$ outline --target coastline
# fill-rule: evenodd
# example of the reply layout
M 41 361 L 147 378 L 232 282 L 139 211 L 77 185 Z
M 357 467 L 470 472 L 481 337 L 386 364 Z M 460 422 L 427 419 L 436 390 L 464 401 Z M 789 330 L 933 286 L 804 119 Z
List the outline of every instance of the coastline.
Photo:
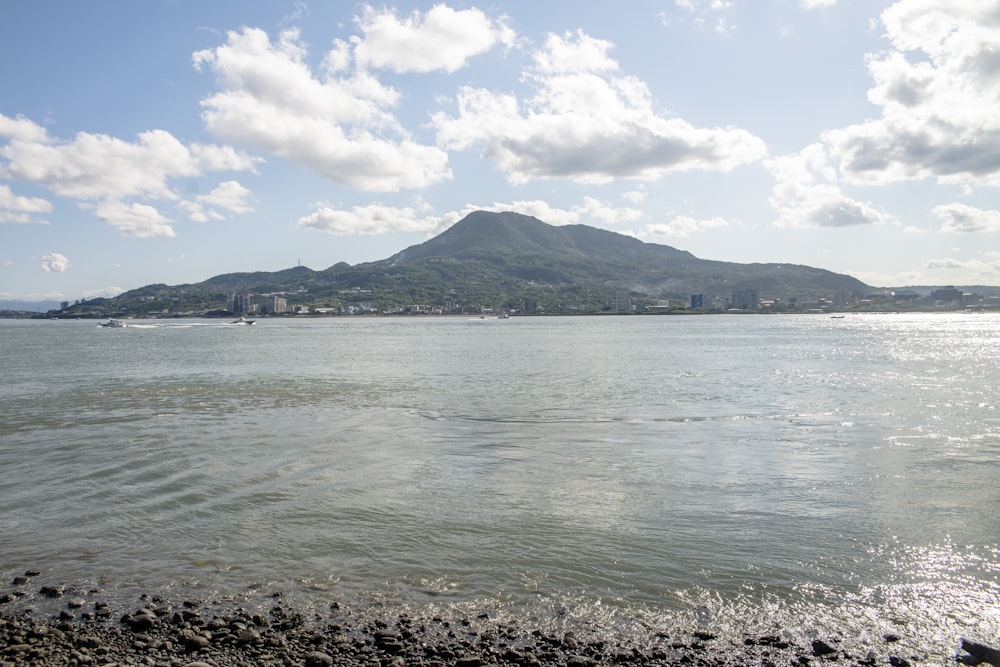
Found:
M 593 627 L 541 623 L 535 618 L 497 617 L 491 611 L 453 608 L 448 612 L 424 613 L 390 605 L 351 606 L 334 602 L 323 610 L 295 608 L 279 592 L 263 593 L 248 605 L 246 600 L 167 599 L 155 594 L 147 594 L 117 610 L 98 589 L 54 584 L 39 571 L 29 571 L 0 586 L 0 665 L 152 665 L 158 667 L 260 665 L 362 665 L 397 666 L 410 665 L 478 667 L 484 665 L 589 667 L 600 665 L 641 666 L 653 665 L 734 667 L 738 665 L 802 665 L 841 662 L 852 665 L 904 667 L 935 661 L 941 656 L 911 654 L 903 637 L 888 634 L 866 647 L 837 636 L 797 638 L 781 633 L 724 637 L 691 627 L 649 627 L 643 635 L 615 636 Z

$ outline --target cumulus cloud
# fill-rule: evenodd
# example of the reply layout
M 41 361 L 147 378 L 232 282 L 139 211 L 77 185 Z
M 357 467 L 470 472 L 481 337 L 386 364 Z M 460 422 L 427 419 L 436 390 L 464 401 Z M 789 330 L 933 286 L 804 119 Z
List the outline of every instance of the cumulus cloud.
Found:
M 440 219 L 421 215 L 417 209 L 406 207 L 395 207 L 374 204 L 363 206 L 356 206 L 347 211 L 326 206 L 322 207 L 313 213 L 300 219 L 297 224 L 301 228 L 309 228 L 337 235 L 345 235 L 358 234 L 375 235 L 393 232 L 421 232 L 430 233 L 439 225 Z
M 393 114 L 400 97 L 397 91 L 375 79 L 367 67 L 385 67 L 399 70 L 409 54 L 410 65 L 415 71 L 448 70 L 459 66 L 481 49 L 464 42 L 446 50 L 434 41 L 441 33 L 486 22 L 481 13 L 434 10 L 421 22 L 417 14 L 402 22 L 390 14 L 367 9 L 360 26 L 367 33 L 349 43 L 339 39 L 323 59 L 322 73 L 315 73 L 305 59 L 307 51 L 296 28 L 283 31 L 274 43 L 262 29 L 248 28 L 228 33 L 226 44 L 193 54 L 195 68 L 212 71 L 220 90 L 202 100 L 202 119 L 209 130 L 229 143 L 276 155 L 312 170 L 334 182 L 369 191 L 390 191 L 424 186 L 451 178 L 445 150 L 418 143 L 403 129 Z M 403 40 L 394 49 L 387 47 L 393 37 Z M 350 68 L 352 57 L 356 67 L 342 76 L 341 72 Z
M 48 213 L 52 211 L 52 203 L 42 198 L 33 198 L 14 195 L 9 186 L 0 183 L 0 224 L 9 223 L 27 223 L 46 224 L 46 220 L 35 217 L 41 213 Z
M 535 67 L 525 73 L 526 80 L 535 84 L 535 96 L 521 101 L 513 95 L 463 86 L 457 96 L 457 115 L 434 114 L 440 146 L 461 151 L 479 143 L 485 146 L 484 155 L 497 163 L 511 183 L 524 183 L 533 179 L 568 179 L 581 182 L 606 182 L 620 178 L 655 180 L 671 172 L 701 169 L 724 171 L 761 159 L 767 152 L 763 141 L 746 130 L 735 128 L 699 128 L 680 118 L 667 118 L 657 114 L 647 85 L 635 77 L 620 75 L 617 63 L 607 55 L 612 43 L 581 33 L 560 35 L 549 34 L 544 48 L 535 54 Z
M 85 290 L 81 291 L 81 296 L 88 299 L 95 298 L 113 298 L 127 291 L 123 288 L 116 286 L 109 286 L 104 288 Z
M 337 235 L 362 234 L 374 235 L 392 232 L 421 232 L 431 236 L 441 232 L 475 211 L 505 212 L 510 211 L 534 217 L 546 223 L 558 226 L 599 221 L 605 224 L 611 224 L 635 221 L 643 215 L 641 211 L 627 207 L 615 207 L 592 197 L 584 197 L 582 203 L 567 209 L 553 206 L 549 202 L 541 200 L 520 200 L 487 204 L 469 204 L 460 209 L 447 212 L 441 215 L 425 214 L 426 208 L 396 207 L 380 205 L 355 206 L 348 210 L 322 206 L 311 214 L 300 219 L 296 225 L 301 228 L 309 228 Z
M 805 9 L 813 9 L 823 7 L 835 6 L 838 0 L 800 0 L 800 5 Z
M 839 227 L 878 224 L 893 221 L 892 217 L 870 203 L 858 201 L 847 196 L 841 190 L 836 171 L 829 163 L 829 157 L 824 146 L 817 143 L 809 146 L 799 153 L 782 156 L 765 161 L 764 165 L 776 180 L 769 202 L 778 211 L 777 226 L 802 228 L 817 227 Z
M 96 205 L 93 209 L 98 218 L 119 229 L 124 235 L 141 238 L 164 237 L 171 238 L 177 235 L 167 219 L 154 207 L 135 202 L 129 203 L 118 200 L 105 200 Z
M 936 179 L 942 183 L 1000 186 L 1000 39 L 1000 6 L 993 0 L 899 0 L 880 15 L 891 47 L 886 53 L 869 56 L 868 69 L 875 82 L 868 99 L 882 110 L 879 118 L 828 132 L 824 137 L 840 161 L 840 169 L 847 182 L 876 185 L 905 180 Z
M 925 263 L 924 268 L 930 270 L 955 271 L 962 271 L 968 274 L 1000 274 L 1000 260 L 963 259 L 951 258 L 939 258 L 932 259 Z
M 631 222 L 640 219 L 644 214 L 641 210 L 628 207 L 618 207 L 593 197 L 585 196 L 580 204 L 565 208 L 554 206 L 544 200 L 518 200 L 488 204 L 468 205 L 459 211 L 452 212 L 443 217 L 448 227 L 472 212 L 480 210 L 495 212 L 514 212 L 534 217 L 550 225 L 559 226 L 574 224 L 587 224 L 600 223 L 604 225 L 613 225 Z
M 68 258 L 58 252 L 41 257 L 40 268 L 47 272 L 52 272 L 61 273 L 67 270 L 70 266 Z
M 689 216 L 677 216 L 668 222 L 650 224 L 638 235 L 643 238 L 652 237 L 665 237 L 686 238 L 692 235 L 709 229 L 727 226 L 729 224 L 726 219 L 719 217 L 700 219 Z
M 513 44 L 516 34 L 501 21 L 493 21 L 478 9 L 456 10 L 440 3 L 423 14 L 417 11 L 404 18 L 397 17 L 393 12 L 367 7 L 358 22 L 364 36 L 355 40 L 354 56 L 358 66 L 364 69 L 385 68 L 397 73 L 415 72 L 424 73 L 440 70 L 454 72 L 466 65 L 471 57 L 487 52 L 499 43 L 509 46 Z
M 190 219 L 196 222 L 206 222 L 210 220 L 223 220 L 227 217 L 224 212 L 243 214 L 253 212 L 254 208 L 249 201 L 252 195 L 250 190 L 246 188 L 236 181 L 227 181 L 220 184 L 208 194 L 198 196 L 195 201 L 184 201 L 179 203 L 180 208 L 187 212 Z
M 162 214 L 149 205 L 130 200 L 172 201 L 178 199 L 172 186 L 174 180 L 201 176 L 210 170 L 252 170 L 259 160 L 228 147 L 184 144 L 168 132 L 159 129 L 141 132 L 134 143 L 104 134 L 79 132 L 70 140 L 63 141 L 50 136 L 44 128 L 25 118 L 12 119 L 0 114 L 0 137 L 8 140 L 0 148 L 0 177 L 42 185 L 56 195 L 87 203 L 100 217 L 127 236 L 174 236 Z M 52 206 L 41 199 L 14 198 L 13 202 L 25 213 L 46 212 Z M 115 211 L 132 213 L 120 215 Z
M 994 210 L 985 210 L 959 203 L 948 204 L 936 206 L 932 211 L 943 222 L 941 232 L 960 233 L 991 232 L 1000 232 L 1000 211 Z

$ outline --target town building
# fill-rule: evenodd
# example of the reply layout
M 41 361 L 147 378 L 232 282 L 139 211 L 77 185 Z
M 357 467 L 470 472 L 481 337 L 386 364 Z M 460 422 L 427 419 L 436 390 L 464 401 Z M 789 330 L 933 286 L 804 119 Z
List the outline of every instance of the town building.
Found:
M 753 310 L 757 309 L 759 302 L 759 296 L 757 290 L 734 290 L 731 296 L 731 308 L 739 310 Z
M 630 296 L 629 289 L 625 287 L 620 287 L 615 290 L 613 306 L 612 307 L 614 311 L 621 312 L 626 312 L 630 310 Z

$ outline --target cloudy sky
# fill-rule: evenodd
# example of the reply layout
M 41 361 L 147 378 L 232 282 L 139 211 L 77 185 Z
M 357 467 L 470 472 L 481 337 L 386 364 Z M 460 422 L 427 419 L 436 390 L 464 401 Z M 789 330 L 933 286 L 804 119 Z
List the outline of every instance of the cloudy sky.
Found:
M 742 262 L 795 262 L 848 273 L 876 286 L 919 284 L 1000 284 L 1000 0 L 635 0 L 612 2 L 490 0 L 481 4 L 160 0 L 13 0 L 0 9 L 0 299 L 67 299 L 111 295 L 150 283 L 194 283 L 221 273 L 379 260 L 442 231 L 474 209 L 515 210 L 554 224 L 582 223 L 685 249 L 702 258 Z

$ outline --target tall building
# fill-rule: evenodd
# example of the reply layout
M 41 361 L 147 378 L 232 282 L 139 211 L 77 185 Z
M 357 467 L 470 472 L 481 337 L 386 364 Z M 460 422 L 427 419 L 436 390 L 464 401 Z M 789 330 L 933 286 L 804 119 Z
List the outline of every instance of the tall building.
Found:
M 245 314 L 250 313 L 252 309 L 252 305 L 249 294 L 245 293 L 237 293 L 233 292 L 228 295 L 227 302 L 227 308 L 230 312 L 238 314 Z
M 935 302 L 952 303 L 961 303 L 963 300 L 963 292 L 953 286 L 946 286 L 935 290 L 931 293 L 931 297 Z
M 285 313 L 287 310 L 287 300 L 283 297 L 277 296 L 273 296 L 268 298 L 266 305 L 266 311 L 275 314 Z
M 630 296 L 629 289 L 624 287 L 620 287 L 615 290 L 614 299 L 613 310 L 620 312 L 627 312 L 630 308 Z
M 700 309 L 704 307 L 704 294 L 692 294 L 690 296 L 689 309 Z
M 747 310 L 754 310 L 758 307 L 759 301 L 759 296 L 757 290 L 737 290 L 732 292 L 731 305 L 732 309 Z

